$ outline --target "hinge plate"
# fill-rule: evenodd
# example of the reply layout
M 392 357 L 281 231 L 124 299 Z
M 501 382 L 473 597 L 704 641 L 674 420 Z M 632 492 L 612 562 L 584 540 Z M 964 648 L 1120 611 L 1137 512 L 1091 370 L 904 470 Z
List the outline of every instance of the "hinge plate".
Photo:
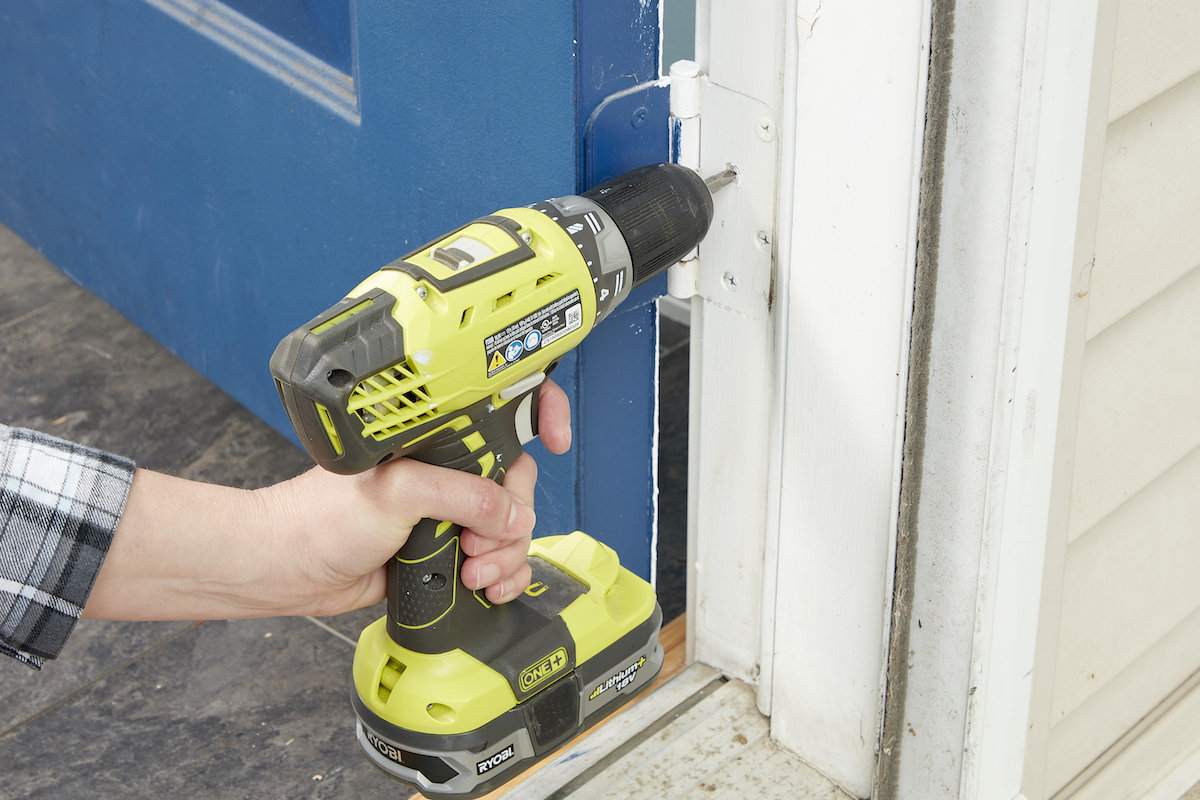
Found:
M 778 169 L 778 129 L 775 117 L 766 104 L 711 82 L 704 74 L 679 76 L 672 70 L 672 135 L 675 159 L 706 177 L 719 173 L 732 164 L 738 171 L 737 180 L 714 195 L 714 221 L 695 258 L 671 269 L 670 294 L 685 298 L 695 294 L 712 303 L 756 320 L 768 318 L 773 300 L 773 256 L 775 248 L 775 204 Z M 698 85 L 688 87 L 680 86 L 679 81 L 697 81 Z M 684 97 L 683 108 L 675 99 Z

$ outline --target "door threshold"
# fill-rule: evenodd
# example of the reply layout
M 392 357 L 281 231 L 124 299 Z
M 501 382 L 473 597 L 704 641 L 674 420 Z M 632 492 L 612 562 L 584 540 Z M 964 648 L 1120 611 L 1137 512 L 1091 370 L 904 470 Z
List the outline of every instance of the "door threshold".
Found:
M 754 688 L 704 664 L 694 664 L 605 723 L 603 727 L 558 753 L 540 769 L 496 792 L 495 800 L 641 800 L 698 800 L 711 797 L 754 797 L 764 800 L 853 800 L 826 778 L 770 739 L 768 719 L 758 712 Z
M 663 627 L 660 638 L 666 652 L 662 673 L 652 688 L 546 760 L 479 800 L 668 800 L 755 797 L 759 800 L 854 800 L 792 753 L 777 746 L 769 736 L 769 719 L 758 712 L 754 688 L 700 662 L 684 668 L 685 617 L 681 616 Z

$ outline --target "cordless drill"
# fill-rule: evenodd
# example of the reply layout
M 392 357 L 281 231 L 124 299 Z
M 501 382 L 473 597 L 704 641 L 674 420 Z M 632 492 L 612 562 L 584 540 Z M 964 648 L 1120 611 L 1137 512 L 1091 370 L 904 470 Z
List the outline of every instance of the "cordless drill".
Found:
M 482 217 L 385 266 L 352 290 L 345 299 L 284 339 L 270 360 L 272 373 L 295 430 L 314 460 L 335 473 L 356 473 L 401 456 L 478 474 L 499 481 L 536 433 L 539 388 L 557 362 L 636 288 L 678 261 L 702 240 L 714 216 L 710 190 L 695 172 L 671 163 L 639 168 L 586 192 Z M 359 743 L 376 766 L 432 798 L 475 798 L 508 780 L 611 713 L 651 683 L 663 662 L 658 636 L 662 615 L 651 585 L 620 565 L 614 551 L 583 533 L 535 538 L 529 554 L 533 582 L 523 596 L 499 606 L 461 583 L 460 527 L 448 521 L 423 519 L 387 566 L 387 615 L 363 630 L 354 656 L 352 697 Z

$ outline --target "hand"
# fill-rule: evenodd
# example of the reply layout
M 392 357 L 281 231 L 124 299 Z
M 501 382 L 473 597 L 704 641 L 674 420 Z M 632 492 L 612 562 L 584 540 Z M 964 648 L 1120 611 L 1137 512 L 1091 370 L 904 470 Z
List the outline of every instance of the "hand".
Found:
M 392 557 L 421 518 L 448 519 L 463 526 L 462 546 L 467 555 L 461 575 L 468 588 L 483 589 L 491 602 L 508 602 L 527 588 L 530 578 L 526 557 L 534 523 L 533 494 L 537 471 L 533 460 L 525 454 L 507 471 L 503 488 L 489 479 L 400 458 L 359 475 L 342 476 L 317 468 L 284 483 L 253 492 L 192 482 L 139 469 L 112 545 L 84 611 L 84 616 L 113 619 L 220 619 L 258 616 L 335 614 L 377 602 L 385 596 L 386 580 L 382 564 Z M 569 404 L 561 389 L 548 380 L 541 389 L 538 430 L 549 451 L 563 454 L 570 447 Z
M 516 538 L 491 535 L 477 527 L 465 528 L 460 541 L 461 547 L 468 556 L 460 574 L 468 589 L 486 589 L 485 595 L 492 603 L 504 603 L 513 600 L 528 588 L 532 572 L 526 561 L 532 534 L 532 523 L 528 532 Z M 564 392 L 548 379 L 541 388 L 539 399 L 539 437 L 549 451 L 559 455 L 568 451 L 571 441 L 569 402 Z M 532 509 L 537 473 L 536 464 L 528 454 L 523 454 L 505 474 L 504 489 L 515 495 L 521 503 Z

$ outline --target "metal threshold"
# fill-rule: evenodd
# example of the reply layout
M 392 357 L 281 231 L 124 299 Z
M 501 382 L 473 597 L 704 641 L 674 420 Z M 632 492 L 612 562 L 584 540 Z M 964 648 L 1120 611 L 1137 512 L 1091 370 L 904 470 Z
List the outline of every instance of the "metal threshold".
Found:
M 725 679 L 721 672 L 702 664 L 694 664 L 560 753 L 540 769 L 494 794 L 494 800 L 595 800 L 621 798 L 655 800 L 696 800 L 720 796 L 755 797 L 765 800 L 852 800 L 849 796 L 793 754 L 776 746 L 770 738 L 768 719 L 757 712 L 754 689 L 741 681 Z

